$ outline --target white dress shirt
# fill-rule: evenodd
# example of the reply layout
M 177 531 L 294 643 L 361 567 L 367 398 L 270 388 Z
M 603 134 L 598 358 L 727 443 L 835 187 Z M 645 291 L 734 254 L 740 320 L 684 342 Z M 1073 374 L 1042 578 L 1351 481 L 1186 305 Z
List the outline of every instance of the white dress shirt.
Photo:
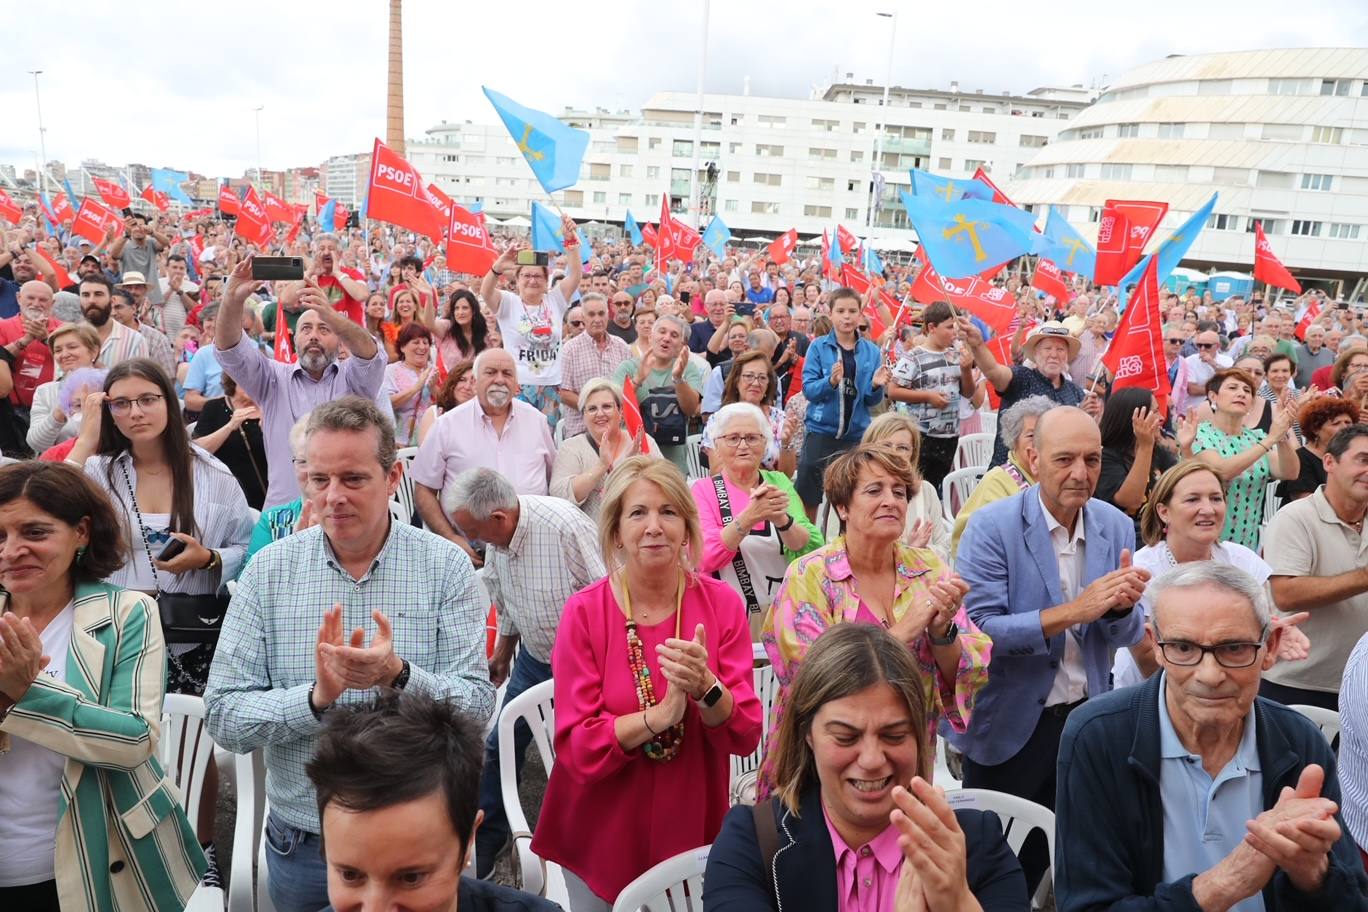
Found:
M 1085 557 L 1084 513 L 1079 510 L 1072 534 L 1056 520 L 1044 504 L 1042 497 L 1041 506 L 1050 534 L 1051 542 L 1057 563 L 1062 594 L 1066 602 L 1077 598 L 1083 587 L 1082 581 Z M 1072 627 L 1065 631 L 1065 650 L 1045 705 L 1071 704 L 1087 698 L 1087 676 L 1081 653 L 1081 631 Z

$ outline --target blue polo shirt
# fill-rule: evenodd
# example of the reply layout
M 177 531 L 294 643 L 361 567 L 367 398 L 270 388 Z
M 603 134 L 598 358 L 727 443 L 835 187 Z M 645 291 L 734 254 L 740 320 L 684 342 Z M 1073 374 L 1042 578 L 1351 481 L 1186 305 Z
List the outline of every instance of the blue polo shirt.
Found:
M 1160 738 L 1160 793 L 1163 810 L 1163 882 L 1174 882 L 1190 874 L 1201 873 L 1221 862 L 1246 836 L 1246 822 L 1262 812 L 1262 772 L 1256 745 L 1256 717 L 1252 706 L 1246 718 L 1242 738 L 1233 757 L 1214 779 L 1204 769 L 1201 756 L 1189 753 L 1180 741 L 1166 707 L 1166 678 L 1160 682 L 1158 701 Z M 1265 908 L 1261 892 L 1232 906 L 1239 912 L 1262 912 Z

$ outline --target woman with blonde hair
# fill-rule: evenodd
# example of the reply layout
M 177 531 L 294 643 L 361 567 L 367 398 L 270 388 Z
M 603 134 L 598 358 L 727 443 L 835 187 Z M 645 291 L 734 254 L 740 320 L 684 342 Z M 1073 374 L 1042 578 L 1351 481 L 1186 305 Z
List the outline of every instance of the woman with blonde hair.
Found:
M 609 475 L 616 466 L 631 456 L 641 454 L 643 445 L 651 458 L 661 458 L 660 449 L 653 439 L 640 432 L 635 436 L 628 434 L 623 424 L 622 389 L 603 377 L 587 381 L 580 391 L 580 402 L 586 430 L 563 441 L 558 449 L 550 480 L 550 495 L 574 502 L 592 519 L 597 521 Z
M 654 865 L 678 853 L 712 843 L 726 814 L 731 754 L 748 755 L 759 742 L 762 709 L 753 689 L 753 653 L 742 600 L 727 584 L 696 572 L 701 542 L 698 515 L 682 474 L 669 461 L 636 455 L 620 463 L 610 477 L 600 513 L 600 539 L 609 576 L 579 592 L 564 604 L 552 657 L 556 712 L 555 759 L 532 845 L 534 853 L 563 866 L 571 912 L 607 912 L 624 886 Z
M 709 853 L 703 896 L 705 912 L 868 910 L 971 910 L 1025 912 L 1030 906 L 1022 868 L 1004 838 L 1000 821 L 992 812 L 951 809 L 942 790 L 930 784 L 933 752 L 928 747 L 926 704 L 918 664 L 897 637 L 874 625 L 839 625 L 818 638 L 789 692 L 790 709 L 774 738 L 775 797 L 754 806 L 733 807 Z

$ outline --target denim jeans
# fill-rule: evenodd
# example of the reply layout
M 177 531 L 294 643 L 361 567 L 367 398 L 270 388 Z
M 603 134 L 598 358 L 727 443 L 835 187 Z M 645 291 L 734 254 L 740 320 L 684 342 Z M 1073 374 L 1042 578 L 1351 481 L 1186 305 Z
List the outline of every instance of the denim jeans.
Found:
M 496 855 L 512 833 L 504 809 L 499 770 L 498 731 L 496 726 L 486 740 L 483 772 L 480 787 L 480 805 L 484 818 L 476 837 L 477 875 L 486 878 L 492 871 Z M 500 713 L 507 704 L 523 692 L 551 678 L 551 666 L 532 658 L 524 647 L 520 645 L 508 680 Z M 516 775 L 520 784 L 527 748 L 532 739 L 531 729 L 521 721 L 515 728 L 514 737 Z
M 265 837 L 268 878 L 268 892 L 277 912 L 318 912 L 330 909 L 328 894 L 327 869 L 321 853 L 321 837 L 286 824 L 271 813 L 267 821 Z

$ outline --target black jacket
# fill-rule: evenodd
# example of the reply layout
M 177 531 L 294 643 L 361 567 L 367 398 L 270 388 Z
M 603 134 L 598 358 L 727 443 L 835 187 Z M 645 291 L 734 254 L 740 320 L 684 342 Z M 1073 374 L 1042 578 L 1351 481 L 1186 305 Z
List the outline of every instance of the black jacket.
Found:
M 1159 674 L 1145 683 L 1091 699 L 1069 716 L 1061 741 L 1057 772 L 1055 886 L 1058 912 L 1169 912 L 1200 912 L 1192 893 L 1193 874 L 1174 882 L 1163 882 L 1163 811 L 1160 791 Z M 1281 705 L 1258 697 L 1255 702 L 1256 745 L 1261 764 L 1264 808 L 1273 807 L 1283 786 L 1294 787 L 1303 768 L 1315 762 L 1325 770 L 1324 797 L 1341 802 L 1334 757 L 1323 735 L 1307 718 Z M 1297 891 L 1283 872 L 1277 871 L 1262 892 L 1266 912 L 1350 912 L 1368 909 L 1368 879 L 1355 846 L 1339 814 L 1335 815 L 1343 834 L 1332 850 L 1325 880 L 1316 895 Z
M 458 886 L 458 908 L 463 912 L 561 912 L 559 905 L 548 900 L 504 886 L 463 876 Z
M 814 787 L 800 800 L 801 816 L 796 816 L 777 800 L 773 801 L 779 840 L 774 862 L 778 907 L 786 912 L 831 912 L 837 908 L 837 881 L 834 849 L 820 803 L 820 790 Z M 777 909 L 770 899 L 751 807 L 739 806 L 730 810 L 710 851 L 704 881 L 704 912 L 752 912 Z M 1004 839 L 1000 820 L 995 813 L 972 810 L 954 811 L 966 839 L 967 883 L 986 912 L 1026 912 L 1030 907 L 1022 868 Z

